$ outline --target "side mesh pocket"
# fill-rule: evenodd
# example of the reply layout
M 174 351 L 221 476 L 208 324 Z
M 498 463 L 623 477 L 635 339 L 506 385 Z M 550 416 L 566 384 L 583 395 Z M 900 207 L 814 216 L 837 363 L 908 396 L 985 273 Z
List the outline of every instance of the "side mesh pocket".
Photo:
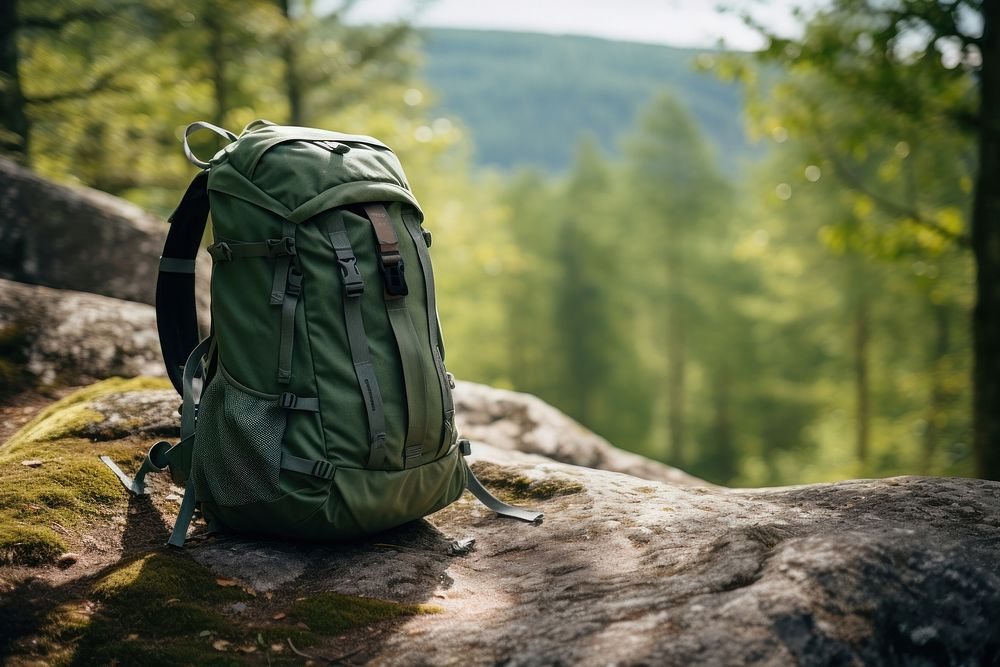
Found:
M 282 444 L 286 420 L 285 411 L 279 406 L 278 397 L 248 391 L 233 381 L 221 367 L 204 391 L 199 409 L 192 455 L 192 477 L 198 499 L 224 507 L 236 507 L 252 503 L 274 501 L 282 495 L 279 480 Z

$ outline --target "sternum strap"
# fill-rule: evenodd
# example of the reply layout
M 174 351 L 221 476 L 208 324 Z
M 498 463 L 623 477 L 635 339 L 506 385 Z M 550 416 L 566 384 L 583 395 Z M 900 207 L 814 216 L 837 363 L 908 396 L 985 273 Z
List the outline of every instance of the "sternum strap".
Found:
M 353 365 L 366 410 L 370 440 L 370 449 L 367 468 L 377 468 L 383 464 L 385 457 L 386 425 L 382 398 L 371 357 L 361 311 L 361 297 L 364 291 L 364 283 L 357 266 L 357 260 L 349 240 L 341 211 L 336 210 L 327 222 L 326 230 L 336 255 L 344 287 L 344 316 Z

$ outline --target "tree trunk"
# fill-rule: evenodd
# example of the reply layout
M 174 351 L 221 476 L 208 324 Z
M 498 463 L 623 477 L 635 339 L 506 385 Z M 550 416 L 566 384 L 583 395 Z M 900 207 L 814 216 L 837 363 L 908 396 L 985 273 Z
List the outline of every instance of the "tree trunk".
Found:
M 686 366 L 684 321 L 680 300 L 682 273 L 680 258 L 667 256 L 668 289 L 671 295 L 668 303 L 667 324 L 667 344 L 666 348 L 667 364 L 668 441 L 667 462 L 676 467 L 682 467 L 684 463 L 684 397 Z
M 870 334 L 868 304 L 866 298 L 861 296 L 856 306 L 854 317 L 854 348 L 853 352 L 856 410 L 856 457 L 863 466 L 868 464 L 870 448 L 870 395 L 868 350 Z
M 945 378 L 947 371 L 947 357 L 950 347 L 950 321 L 947 304 L 932 305 L 934 321 L 934 339 L 930 361 L 930 394 L 928 398 L 927 424 L 924 436 L 924 447 L 922 455 L 921 470 L 922 474 L 930 474 L 933 468 L 933 460 L 938 447 L 941 431 L 941 424 L 945 417 L 944 413 L 948 397 L 945 385 Z
M 0 151 L 22 164 L 27 164 L 29 155 L 29 122 L 26 112 L 26 104 L 20 82 L 17 36 L 18 29 L 17 0 L 1 0 L 0 5 Z
M 717 460 L 712 463 L 712 469 L 717 477 L 711 481 L 727 485 L 737 475 L 737 455 L 733 424 L 731 391 L 733 383 L 728 367 L 713 373 L 713 388 L 714 418 L 713 431 L 714 441 L 713 454 Z
M 972 221 L 972 241 L 977 270 L 976 283 L 976 303 L 973 320 L 974 360 L 974 400 L 973 449 L 976 474 L 987 479 L 1000 480 L 1000 186 L 1000 63 L 1000 2 L 992 1 L 982 3 L 984 29 L 980 44 L 982 67 L 979 74 L 981 95 L 979 118 L 979 167 L 974 198 Z
M 302 87 L 298 75 L 298 69 L 296 45 L 295 22 L 290 10 L 290 0 L 279 0 L 279 5 L 285 19 L 285 33 L 282 38 L 282 58 L 285 64 L 285 77 L 286 91 L 289 107 L 289 125 L 301 125 L 305 123 L 302 96 Z
M 214 109 L 213 114 L 213 123 L 221 127 L 225 127 L 225 119 L 228 108 L 226 81 L 226 56 L 224 28 L 221 18 L 221 9 L 213 2 L 205 16 L 205 25 L 209 33 L 209 63 L 211 70 L 211 77 L 213 88 Z

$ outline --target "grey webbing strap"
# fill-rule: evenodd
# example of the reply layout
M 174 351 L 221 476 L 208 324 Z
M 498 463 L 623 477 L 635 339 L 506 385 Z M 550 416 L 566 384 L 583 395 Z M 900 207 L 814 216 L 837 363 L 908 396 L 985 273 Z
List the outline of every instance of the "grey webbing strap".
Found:
M 194 155 L 189 145 L 188 138 L 194 133 L 200 130 L 205 129 L 209 130 L 230 141 L 236 141 L 238 137 L 231 132 L 208 122 L 200 121 L 189 124 L 185 130 L 183 142 L 183 148 L 185 156 L 195 165 L 202 169 L 207 169 L 211 166 L 209 162 L 201 160 Z
M 428 422 L 433 421 L 428 418 L 429 402 L 422 399 L 430 390 L 421 357 L 419 341 L 404 298 L 386 300 L 386 309 L 402 362 L 403 376 L 407 406 L 406 458 L 405 462 L 406 468 L 417 464 L 422 453 Z
M 493 511 L 501 515 L 529 522 L 539 522 L 543 517 L 542 513 L 523 509 L 503 502 L 491 494 L 476 477 L 464 457 L 471 454 L 471 443 L 467 440 L 460 440 L 458 444 L 459 450 L 462 456 L 467 475 L 467 488 L 480 502 Z
M 370 440 L 370 450 L 366 468 L 377 468 L 383 464 L 385 457 L 386 426 L 383 403 L 369 348 L 361 311 L 361 297 L 364 291 L 364 283 L 357 266 L 357 260 L 347 234 L 342 211 L 336 209 L 327 223 L 327 233 L 336 255 L 344 286 L 344 315 L 353 365 L 367 414 Z
M 282 305 L 287 287 L 287 277 L 292 265 L 292 257 L 295 253 L 294 239 L 296 230 L 295 224 L 287 220 L 283 220 L 283 234 L 285 239 L 289 239 L 291 243 L 286 254 L 278 257 L 275 266 L 270 296 L 270 305 Z
M 282 452 L 280 465 L 281 469 L 313 476 L 327 480 L 333 479 L 335 471 L 335 467 L 329 461 L 307 459 L 290 455 L 284 452 Z
M 182 441 L 194 433 L 200 392 L 195 390 L 194 381 L 195 377 L 203 377 L 203 365 L 202 360 L 212 347 L 213 337 L 209 336 L 200 342 L 190 354 L 185 364 L 182 378 L 183 394 L 183 400 L 181 414 L 181 426 L 180 435 Z
M 198 407 L 201 392 L 195 390 L 194 381 L 195 377 L 204 377 L 203 357 L 209 356 L 214 347 L 214 338 L 210 335 L 201 341 L 191 353 L 185 365 L 182 379 L 183 387 L 183 403 L 181 413 L 181 442 L 194 434 Z M 189 475 L 178 516 L 168 544 L 178 548 L 183 546 L 188 528 L 192 519 L 196 503 L 196 497 L 193 480 Z
M 169 257 L 165 257 L 161 256 L 159 260 L 159 271 L 170 273 L 188 273 L 193 274 L 195 271 L 195 260 Z
M 467 471 L 467 488 L 481 503 L 491 510 L 501 515 L 533 523 L 539 521 L 543 518 L 543 514 L 513 506 L 503 502 L 491 494 L 478 480 L 467 463 L 463 461 Z
M 183 547 L 185 541 L 188 528 L 193 517 L 196 504 L 196 496 L 194 487 L 193 478 L 189 477 L 187 482 L 176 522 L 170 537 L 168 540 L 168 545 L 179 548 Z
M 285 392 L 279 396 L 279 406 L 285 409 L 299 411 L 316 412 L 320 411 L 318 398 L 308 398 L 300 397 L 289 392 Z
M 245 258 L 258 257 L 281 257 L 286 258 L 295 254 L 294 236 L 283 236 L 285 237 L 256 242 L 241 243 L 222 241 L 213 244 L 206 249 L 215 262 L 222 262 Z
M 301 292 L 302 275 L 293 263 L 288 267 L 284 298 L 282 303 L 280 341 L 277 377 L 277 381 L 281 384 L 287 384 L 291 381 L 294 342 L 296 309 L 299 296 Z
M 421 233 L 418 222 L 411 212 L 404 212 L 403 217 L 404 225 L 415 245 L 424 280 L 428 318 L 428 335 L 432 348 L 445 420 L 453 431 L 455 409 L 449 381 L 446 377 L 443 358 L 443 346 L 437 314 L 433 270 L 428 249 L 429 243 L 424 242 L 427 237 Z M 443 442 L 446 434 L 442 433 L 442 441 L 439 445 L 438 450 L 450 443 Z

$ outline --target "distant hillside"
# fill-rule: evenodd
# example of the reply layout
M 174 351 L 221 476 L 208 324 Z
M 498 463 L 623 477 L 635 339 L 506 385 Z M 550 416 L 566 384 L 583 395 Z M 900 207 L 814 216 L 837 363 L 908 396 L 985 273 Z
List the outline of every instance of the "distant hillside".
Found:
M 586 37 L 470 30 L 425 29 L 425 78 L 438 96 L 441 111 L 461 118 L 473 132 L 477 164 L 506 168 L 528 162 L 556 172 L 570 165 L 579 136 L 588 130 L 594 133 L 608 150 L 618 150 L 621 136 L 631 128 L 642 105 L 660 90 L 669 89 L 688 106 L 715 146 L 722 168 L 732 174 L 743 160 L 754 154 L 744 135 L 741 91 L 737 85 L 725 83 L 692 68 L 693 59 L 703 51 L 612 41 Z

